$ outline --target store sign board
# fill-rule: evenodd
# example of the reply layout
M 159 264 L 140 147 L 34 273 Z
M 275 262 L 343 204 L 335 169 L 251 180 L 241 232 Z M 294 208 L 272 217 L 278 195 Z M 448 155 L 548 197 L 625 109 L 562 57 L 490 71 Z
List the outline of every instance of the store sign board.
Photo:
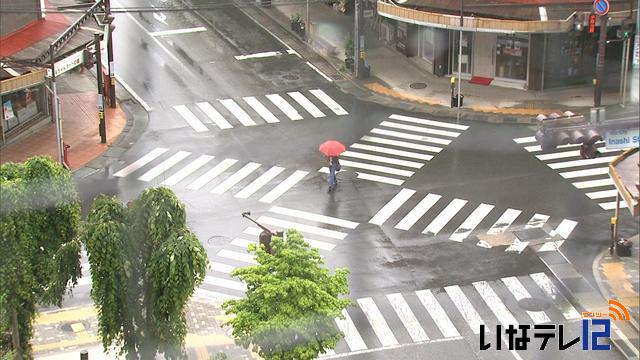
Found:
M 640 138 L 639 131 L 636 127 L 636 129 L 624 129 L 609 131 L 605 132 L 606 149 L 617 149 L 637 147 L 639 146 L 639 140 Z
M 79 51 L 58 61 L 54 64 L 55 76 L 58 76 L 82 64 L 83 64 L 83 51 Z M 47 75 L 51 78 L 51 69 L 47 69 Z

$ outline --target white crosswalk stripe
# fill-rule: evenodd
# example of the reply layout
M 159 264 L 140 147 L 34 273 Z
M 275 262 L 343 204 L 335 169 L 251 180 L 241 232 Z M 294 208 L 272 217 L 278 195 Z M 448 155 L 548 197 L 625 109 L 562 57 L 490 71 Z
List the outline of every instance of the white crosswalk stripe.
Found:
M 363 141 L 388 145 L 407 148 L 416 150 L 420 150 L 429 152 L 438 153 L 444 150 L 440 147 L 438 147 L 427 145 L 419 144 L 408 142 L 377 137 L 371 136 L 364 136 L 360 139 Z
M 207 275 L 205 277 L 204 283 L 238 291 L 245 292 L 247 289 L 245 284 L 241 282 L 213 276 Z
M 200 288 L 196 288 L 194 292 L 194 296 L 197 297 L 204 299 L 217 301 L 232 300 L 238 299 L 241 297 L 221 293 Z
M 304 238 L 307 243 L 311 246 L 319 249 L 325 251 L 332 251 L 336 245 L 328 242 L 324 241 L 317 240 L 310 238 L 305 234 Z M 246 234 L 258 236 L 264 230 L 257 228 L 253 227 L 249 227 L 242 232 Z M 249 240 L 244 240 L 247 241 Z
M 465 220 L 454 232 L 448 239 L 451 240 L 461 242 L 471 234 L 471 233 L 477 226 L 491 211 L 495 207 L 492 205 L 482 203 L 478 206 Z
M 424 234 L 431 234 L 431 236 L 437 235 L 444 226 L 464 207 L 467 202 L 468 201 L 455 198 L 447 206 L 422 232 Z
M 209 130 L 185 105 L 177 105 L 173 106 L 174 110 L 197 132 L 205 132 Z
M 539 228 L 543 227 L 545 223 L 546 223 L 550 216 L 536 213 L 527 223 L 525 226 L 525 229 L 535 228 Z
M 542 273 L 535 273 L 529 275 L 534 281 L 543 291 L 547 296 L 555 301 L 560 307 L 560 309 L 565 319 L 569 320 L 573 320 L 581 318 L 580 314 L 570 303 L 562 294 L 556 287 L 546 274 Z
M 402 124 L 388 121 L 384 121 L 379 125 L 386 127 L 396 129 L 405 130 L 422 133 L 451 137 L 457 137 L 461 134 L 459 132 L 455 132 L 437 129 L 426 128 L 417 126 Z
M 259 200 L 260 202 L 271 203 L 277 199 L 294 186 L 305 177 L 309 173 L 306 171 L 296 170 L 293 174 L 288 177 L 274 188 L 270 192 L 266 194 Z
M 391 164 L 418 169 L 422 168 L 425 164 L 416 162 L 387 157 L 357 152 L 348 150 L 339 155 L 342 158 L 349 157 L 354 158 L 374 161 L 384 163 Z
M 214 122 L 219 128 L 223 130 L 225 129 L 229 129 L 233 127 L 211 104 L 207 102 L 199 102 L 195 104 L 203 112 L 208 116 L 210 120 Z
M 500 299 L 493 289 L 491 287 L 488 282 L 484 281 L 480 281 L 478 282 L 474 282 L 473 285 L 476 289 L 482 298 L 491 310 L 501 324 L 506 327 L 511 324 L 511 325 L 518 326 L 519 324 L 515 317 L 512 314 Z
M 229 250 L 225 249 L 221 249 L 216 255 L 217 256 L 225 258 L 232 260 L 253 264 L 257 264 L 257 262 L 254 257 L 254 255 Z
M 219 102 L 230 112 L 235 116 L 242 125 L 247 126 L 252 126 L 257 125 L 246 112 L 232 99 L 220 99 Z
M 388 294 L 387 298 L 399 318 L 407 330 L 413 341 L 416 342 L 429 340 L 428 336 L 422 327 L 404 298 L 399 292 L 394 294 Z
M 296 91 L 297 92 L 288 92 L 289 97 L 290 96 L 308 112 L 315 118 L 325 117 L 326 115 L 319 109 L 307 98 L 301 93 Z
M 294 229 L 298 230 L 302 232 L 326 237 L 339 240 L 343 240 L 347 235 L 347 233 L 342 232 L 304 224 L 294 222 L 270 217 L 266 216 L 261 216 L 256 220 L 260 223 L 264 223 L 265 224 L 283 228 L 284 229 Z
M 395 195 L 393 199 L 392 199 L 373 216 L 369 221 L 369 223 L 377 225 L 381 225 L 403 205 L 416 191 L 409 189 L 403 189 Z
M 424 119 L 407 116 L 394 114 L 388 117 L 395 120 L 399 120 L 418 124 L 439 127 L 454 129 L 463 131 L 468 129 L 469 126 L 462 125 L 449 123 Z
M 449 297 L 452 301 L 467 323 L 470 327 L 474 334 L 480 334 L 480 325 L 484 324 L 484 322 L 467 297 L 462 290 L 457 284 L 453 286 L 448 286 L 444 288 Z
M 557 234 L 561 236 L 562 238 L 567 239 L 570 235 L 575 227 L 576 227 L 577 223 L 578 222 L 566 219 L 563 219 L 559 225 L 551 232 L 551 235 L 555 235 Z
M 169 149 L 163 148 L 155 148 L 155 149 L 146 154 L 142 157 L 114 174 L 115 177 L 125 177 L 132 173 L 141 168 L 161 155 Z
M 604 167 L 600 168 L 596 168 L 583 170 L 579 170 L 559 173 L 564 179 L 569 179 L 581 177 L 585 177 L 597 175 L 604 175 L 608 174 L 608 169 L 607 167 Z
M 218 176 L 235 164 L 239 161 L 235 159 L 225 159 L 192 182 L 186 188 L 190 190 L 197 190 L 199 189 Z
M 617 190 L 613 189 L 614 190 L 607 190 L 592 192 L 587 193 L 586 195 L 591 199 L 600 199 L 604 198 L 615 197 L 617 193 Z
M 551 163 L 547 165 L 552 169 L 562 169 L 574 167 L 590 165 L 608 163 L 615 159 L 616 156 L 609 156 L 607 157 L 598 157 L 594 159 L 590 159 L 572 160 L 570 161 Z
M 365 173 L 357 171 L 359 172 L 356 172 L 357 178 L 367 180 L 383 183 L 394 185 L 402 185 L 404 182 L 404 180 L 383 176 Z M 317 171 L 325 174 L 329 174 L 329 167 L 323 167 Z M 346 169 L 342 169 L 340 172 L 346 171 Z
M 347 311 L 343 309 L 342 311 L 342 315 L 345 319 L 336 318 L 335 321 L 337 325 L 340 330 L 344 335 L 344 339 L 348 346 L 351 351 L 365 350 L 367 347 L 365 343 L 352 320 Z
M 429 193 L 398 223 L 395 228 L 402 230 L 409 230 L 441 197 L 442 196 Z
M 403 170 L 385 166 L 375 165 L 366 163 L 358 162 L 347 160 L 341 160 L 340 162 L 342 166 L 367 170 L 376 171 L 388 174 L 409 177 L 415 173 L 413 171 Z
M 295 121 L 298 120 L 302 120 L 303 118 L 294 107 L 289 104 L 281 95 L 277 94 L 269 94 L 265 96 L 280 110 L 291 120 Z
M 235 267 L 227 264 L 216 262 L 210 262 L 209 264 L 211 270 L 228 274 L 235 270 Z
M 522 212 L 519 210 L 508 208 L 500 217 L 491 227 L 486 234 L 493 235 L 498 234 L 504 232 Z
M 363 298 L 357 299 L 358 304 L 370 323 L 382 346 L 388 346 L 397 345 L 398 342 L 375 303 L 372 298 Z
M 420 290 L 415 292 L 421 302 L 431 317 L 442 334 L 445 338 L 461 336 L 453 323 L 451 321 L 447 314 L 430 290 Z
M 449 145 L 451 142 L 451 140 L 427 136 L 418 135 L 395 131 L 375 128 L 369 132 L 376 134 L 389 136 L 409 140 L 413 140 L 444 145 Z
M 163 182 L 164 185 L 171 186 L 175 185 L 194 172 L 206 164 L 214 158 L 213 156 L 205 155 L 201 155 L 195 160 L 184 167 L 182 169 L 171 176 L 164 181 Z
M 218 194 L 222 194 L 234 186 L 260 167 L 261 167 L 261 164 L 252 162 L 245 165 L 245 166 L 229 177 L 213 189 L 212 188 L 211 193 Z
M 149 170 L 138 178 L 138 180 L 148 182 L 167 171 L 174 166 L 179 162 L 187 157 L 192 153 L 184 151 L 180 151 L 173 155 L 156 166 Z
M 347 228 L 351 229 L 355 229 L 359 224 L 356 222 L 341 219 L 313 213 L 292 209 L 282 207 L 278 206 L 274 206 L 269 210 L 270 212 L 289 216 L 307 220 L 315 221 Z
M 599 206 L 605 210 L 612 210 L 616 208 L 616 203 L 617 202 L 614 201 L 610 202 L 600 203 Z M 628 206 L 626 202 L 622 200 L 621 199 L 619 206 L 621 208 L 628 208 Z
M 613 181 L 610 177 L 607 177 L 607 178 L 583 181 L 573 183 L 574 186 L 579 189 L 586 189 L 590 188 L 607 186 L 611 186 L 615 185 Z
M 337 115 L 341 116 L 342 115 L 348 115 L 347 111 L 323 91 L 319 89 L 308 90 L 312 94 L 322 102 L 328 107 Z
M 264 186 L 270 181 L 272 180 L 285 170 L 285 168 L 274 166 L 267 171 L 248 185 L 235 195 L 235 197 L 240 198 L 248 198 Z
M 517 301 L 527 298 L 531 298 L 530 294 L 522 284 L 516 277 L 506 277 L 501 279 L 507 288 L 514 296 Z M 549 318 L 544 311 L 532 311 L 526 310 L 527 314 L 531 317 L 535 324 L 538 324 L 550 322 Z
M 349 146 L 352 148 L 370 151 L 374 152 L 378 152 L 391 155 L 395 155 L 410 158 L 428 161 L 432 159 L 433 155 L 424 154 L 406 151 L 389 148 L 363 144 L 356 143 Z
M 279 122 L 279 121 L 272 112 L 267 109 L 260 101 L 254 97 L 243 97 L 243 100 L 257 113 L 268 123 L 275 123 Z

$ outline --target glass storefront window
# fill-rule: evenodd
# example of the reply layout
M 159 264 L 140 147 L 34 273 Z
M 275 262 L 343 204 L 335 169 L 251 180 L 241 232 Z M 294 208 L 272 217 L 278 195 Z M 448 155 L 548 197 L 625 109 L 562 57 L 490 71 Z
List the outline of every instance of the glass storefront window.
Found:
M 529 43 L 527 34 L 516 34 L 512 35 L 502 34 L 497 35 L 496 56 L 496 77 L 520 80 L 526 80 L 528 61 L 528 49 Z
M 432 62 L 434 58 L 434 32 L 433 28 L 427 27 L 423 27 L 421 33 L 421 54 L 422 58 Z
M 472 43 L 473 33 L 463 31 L 462 36 L 462 45 L 461 68 L 462 73 L 469 74 L 471 71 L 472 47 Z M 458 57 L 459 51 L 460 35 L 458 31 L 451 31 L 452 45 L 450 49 L 452 54 L 451 59 L 452 60 L 451 65 L 452 73 L 457 73 L 458 69 Z
M 2 127 L 5 133 L 15 128 L 20 125 L 28 122 L 36 118 L 43 113 L 46 113 L 45 107 L 44 92 L 43 85 L 40 85 L 20 90 L 0 96 L 0 102 L 2 105 L 2 115 L 1 120 L 3 125 Z

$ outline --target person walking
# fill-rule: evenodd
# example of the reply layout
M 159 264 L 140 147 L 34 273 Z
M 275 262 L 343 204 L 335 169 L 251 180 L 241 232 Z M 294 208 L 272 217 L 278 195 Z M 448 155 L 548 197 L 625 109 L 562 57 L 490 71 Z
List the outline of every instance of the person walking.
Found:
M 328 192 L 332 192 L 337 184 L 337 180 L 336 171 L 340 171 L 341 167 L 338 156 L 330 156 L 329 159 L 329 176 L 328 181 L 329 185 Z

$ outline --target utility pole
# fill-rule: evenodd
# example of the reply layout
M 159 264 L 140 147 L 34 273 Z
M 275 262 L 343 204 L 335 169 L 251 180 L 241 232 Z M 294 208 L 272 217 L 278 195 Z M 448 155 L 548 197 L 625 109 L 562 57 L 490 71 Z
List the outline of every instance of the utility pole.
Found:
M 463 4 L 464 0 L 460 0 L 460 31 L 459 42 L 458 65 L 458 77 L 457 106 L 459 110 L 461 106 L 461 63 L 462 51 L 463 29 L 464 20 L 463 13 Z
M 309 7 L 309 0 L 306 0 L 306 11 L 305 30 L 306 35 L 307 33 L 307 38 L 310 38 L 310 26 Z M 106 0 L 108 1 L 110 0 Z
M 360 60 L 359 54 L 360 46 L 359 42 L 360 32 L 359 24 L 360 6 L 361 8 L 360 0 L 354 0 L 354 36 L 353 40 L 354 48 L 354 74 L 355 78 L 359 78 L 360 73 L 359 58 Z
M 607 34 L 607 25 L 608 15 L 600 16 L 600 28 L 598 50 L 596 65 L 596 76 L 594 80 L 594 107 L 601 107 L 602 87 L 602 83 L 604 75 L 605 63 L 606 40 Z
M 97 101 L 99 116 L 99 132 L 101 140 L 101 143 L 106 143 L 106 128 L 104 108 L 103 81 L 102 64 L 100 44 L 100 33 L 94 33 L 94 42 L 96 50 L 96 62 L 97 68 L 96 70 L 98 86 L 98 101 Z
M 53 45 L 50 45 L 49 54 L 50 52 L 51 75 L 52 101 L 53 112 L 54 122 L 56 126 L 56 141 L 58 153 L 59 161 L 64 167 L 63 133 L 61 121 L 59 112 L 57 91 L 56 80 L 55 68 L 54 49 Z
M 111 17 L 110 0 L 104 0 L 105 6 L 105 19 L 108 19 L 107 29 L 108 33 L 106 35 L 108 39 L 107 44 L 107 50 L 108 70 L 110 82 L 108 88 L 108 98 L 110 99 L 109 104 L 111 108 L 116 108 L 115 81 L 115 72 L 114 67 L 112 33 Z M 101 72 L 103 68 L 99 68 Z

